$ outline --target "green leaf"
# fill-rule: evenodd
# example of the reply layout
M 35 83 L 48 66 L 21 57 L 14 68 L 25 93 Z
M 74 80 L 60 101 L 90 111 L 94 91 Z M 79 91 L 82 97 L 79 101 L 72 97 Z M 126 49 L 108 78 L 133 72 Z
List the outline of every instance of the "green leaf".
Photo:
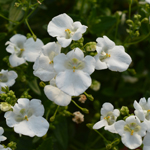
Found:
M 45 139 L 42 143 L 36 150 L 53 150 L 53 141 L 52 137 L 48 137 L 50 138 Z
M 68 130 L 67 121 L 65 117 L 60 116 L 59 121 L 59 123 L 55 125 L 56 129 L 54 131 L 54 136 L 55 136 L 57 140 L 59 145 L 61 146 L 61 150 L 66 150 L 68 146 Z
M 16 7 L 14 6 L 15 2 L 16 1 L 13 1 L 10 8 L 9 13 L 9 19 L 14 21 L 18 21 L 23 17 L 24 13 L 24 10 L 23 12 L 21 5 L 20 7 Z
M 28 84 L 32 91 L 33 90 L 36 94 L 41 95 L 41 91 L 37 82 L 37 81 L 36 77 L 35 79 L 29 82 L 28 83 Z

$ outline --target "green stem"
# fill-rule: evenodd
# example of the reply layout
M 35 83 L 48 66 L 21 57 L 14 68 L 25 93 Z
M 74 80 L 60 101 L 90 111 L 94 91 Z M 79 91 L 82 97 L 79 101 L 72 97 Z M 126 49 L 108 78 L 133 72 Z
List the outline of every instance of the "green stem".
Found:
M 96 132 L 102 137 L 104 141 L 108 142 L 108 141 L 101 133 L 96 130 L 93 130 Z
M 119 17 L 119 13 L 117 16 L 117 20 L 115 33 L 115 42 L 116 40 L 118 31 L 118 27 L 120 22 Z
M 82 16 L 83 7 L 84 7 L 85 0 L 82 0 L 82 3 L 80 11 L 80 16 Z
M 83 110 L 83 108 L 78 105 L 74 100 L 70 100 L 80 109 Z
M 34 38 L 35 35 L 30 26 L 27 19 L 25 19 L 25 21 L 29 29 L 33 36 Z
M 59 108 L 59 105 L 58 105 L 53 116 L 55 117 Z
M 149 32 L 145 37 L 141 38 L 140 40 L 129 43 L 125 43 L 124 46 L 127 45 L 132 45 L 140 42 L 147 38 L 150 34 Z
M 1 17 L 7 20 L 17 24 L 18 23 L 20 23 L 9 19 L 1 14 L 0 13 L 0 17 Z
M 129 9 L 129 20 L 131 16 L 131 10 L 132 0 L 130 0 Z

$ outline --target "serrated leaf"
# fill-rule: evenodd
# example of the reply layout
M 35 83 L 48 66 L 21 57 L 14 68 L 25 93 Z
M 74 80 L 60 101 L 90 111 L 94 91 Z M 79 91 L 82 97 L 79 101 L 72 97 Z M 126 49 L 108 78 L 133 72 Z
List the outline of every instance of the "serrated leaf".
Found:
M 36 150 L 53 150 L 53 141 L 52 137 L 48 137 L 50 138 L 45 139 L 42 143 Z

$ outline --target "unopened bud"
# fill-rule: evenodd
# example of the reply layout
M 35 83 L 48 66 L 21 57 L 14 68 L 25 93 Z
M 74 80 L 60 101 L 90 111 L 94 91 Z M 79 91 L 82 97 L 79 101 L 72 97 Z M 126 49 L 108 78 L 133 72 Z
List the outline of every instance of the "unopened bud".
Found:
M 142 23 L 148 23 L 149 21 L 149 19 L 147 18 L 143 18 L 141 22 Z
M 89 123 L 85 125 L 90 129 L 93 129 L 93 124 Z
M 14 142 L 10 142 L 10 144 L 9 142 L 7 146 L 13 150 L 14 150 L 18 147 L 15 145 L 18 145 Z M 6 147 L 6 149 L 7 149 L 7 148 Z
M 85 91 L 84 93 L 91 102 L 92 100 L 93 102 L 94 98 L 91 94 L 87 94 Z
M 86 44 L 85 49 L 87 51 L 95 51 L 96 49 L 96 42 L 90 42 Z
M 50 122 L 53 122 L 55 120 L 55 116 L 53 116 L 50 118 Z
M 112 144 L 107 144 L 106 146 L 106 150 L 108 150 L 112 149 Z
M 85 114 L 89 114 L 89 110 L 85 108 L 82 109 L 82 110 Z
M 127 22 L 126 23 L 129 25 L 133 25 L 133 21 L 129 19 L 125 21 Z
M 35 42 L 37 39 L 36 35 L 34 33 L 33 38 Z
M 46 86 L 44 82 L 42 80 L 39 84 L 41 88 L 42 86 L 44 88 Z
M 1 102 L 0 107 L 1 110 L 5 112 L 10 110 L 11 109 L 11 105 L 6 102 Z
M 136 31 L 135 34 L 136 38 L 137 37 L 140 35 L 139 31 Z
M 83 37 L 81 38 L 76 42 L 83 43 L 84 42 L 84 38 Z
M 122 106 L 120 110 L 120 113 L 125 116 L 128 115 L 129 115 L 129 111 L 128 107 L 124 106 Z
M 65 110 L 62 112 L 66 115 L 64 116 L 72 116 L 72 113 L 66 110 Z
M 27 39 L 32 37 L 33 36 L 29 33 L 28 32 L 26 36 L 27 38 Z
M 17 7 L 21 6 L 20 5 L 20 3 L 15 2 L 14 6 Z
M 100 82 L 96 80 L 93 80 L 91 85 L 90 88 L 95 91 L 98 91 L 100 88 Z

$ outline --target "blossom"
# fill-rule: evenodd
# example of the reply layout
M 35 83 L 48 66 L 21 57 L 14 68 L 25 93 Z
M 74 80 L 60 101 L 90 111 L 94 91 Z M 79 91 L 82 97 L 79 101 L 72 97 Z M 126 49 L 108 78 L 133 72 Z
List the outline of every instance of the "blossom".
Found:
M 62 53 L 58 55 L 54 58 L 54 68 L 57 73 L 56 80 L 56 84 L 59 89 L 71 96 L 77 96 L 84 92 L 91 84 L 91 79 L 90 74 L 92 74 L 94 72 L 95 68 L 95 59 L 91 56 L 86 56 L 84 59 L 84 56 L 83 51 L 78 48 L 76 48 L 74 49 L 66 54 L 66 55 Z
M 27 39 L 24 35 L 18 34 L 17 34 L 10 38 L 10 41 L 7 41 L 5 45 L 9 45 L 6 47 L 6 51 L 12 54 L 10 55 L 9 60 L 9 61 L 11 65 L 11 66 L 15 67 L 20 65 L 26 62 L 26 61 L 33 62 L 35 61 L 39 54 L 41 50 L 42 45 L 43 47 L 43 43 L 40 39 L 36 38 L 38 39 L 35 41 L 31 38 Z
M 59 43 L 62 47 L 66 47 L 70 44 L 72 40 L 76 41 L 80 39 L 82 36 L 82 34 L 86 32 L 87 26 L 81 24 L 79 21 L 73 22 L 72 18 L 67 15 L 68 14 L 62 13 L 64 14 L 61 14 L 55 17 L 49 22 L 47 30 L 48 30 L 49 35 L 51 35 L 53 37 L 57 37 L 57 39 Z
M 1 126 L 0 128 L 0 142 L 3 141 L 5 141 L 7 138 L 4 136 L 1 135 L 4 133 L 4 130 Z
M 115 128 L 118 133 L 121 137 L 121 140 L 123 144 L 127 147 L 131 149 L 134 149 L 138 147 L 142 144 L 142 137 L 146 135 L 146 129 L 148 128 L 146 128 L 144 123 L 141 123 L 139 119 L 137 118 L 139 117 L 133 116 L 129 116 L 125 121 L 121 120 L 117 121 L 114 126 L 115 126 Z
M 101 109 L 101 116 L 102 114 L 101 119 L 102 120 L 98 121 L 95 125 L 94 123 L 93 129 L 99 129 L 103 127 L 104 127 L 104 129 L 109 131 L 113 133 L 117 133 L 114 127 L 114 123 L 115 123 L 117 118 L 120 114 L 119 110 L 118 109 L 114 109 L 114 106 L 110 103 L 106 103 L 108 102 L 104 103 Z
M 16 72 L 15 71 L 11 71 L 5 70 L 2 69 L 0 73 L 0 93 L 3 93 L 1 90 L 2 87 L 8 86 L 8 87 L 12 86 L 15 82 L 15 80 L 18 76 Z
M 12 150 L 12 149 L 8 147 L 6 148 L 5 149 L 3 145 L 0 145 L 0 150 Z
M 87 99 L 87 97 L 83 94 L 78 97 L 80 97 L 79 100 L 81 103 L 85 103 L 85 102 Z
M 44 88 L 44 92 L 48 99 L 52 101 L 56 104 L 62 106 L 67 106 L 71 101 L 71 96 L 67 94 L 62 91 L 56 86 L 56 82 L 55 79 L 53 79 L 50 81 L 50 85 L 46 85 Z
M 143 140 L 143 150 L 149 150 L 150 148 L 150 132 L 147 132 L 147 133 Z
M 44 113 L 44 108 L 42 104 L 41 105 L 41 100 L 36 99 L 32 99 L 30 102 L 29 99 L 25 98 L 20 98 L 19 100 L 18 98 L 18 103 L 15 104 L 13 108 L 13 111 L 9 111 L 5 113 L 4 117 L 6 118 L 6 124 L 10 127 L 14 127 L 14 131 L 17 133 L 30 136 L 31 137 L 35 136 L 41 137 L 46 134 L 47 131 L 49 127 L 49 124 L 46 119 L 42 117 Z
M 103 36 L 103 38 L 97 38 L 96 41 L 98 42 L 97 45 L 96 49 L 98 53 L 95 57 L 96 63 L 96 69 L 99 70 L 106 69 L 108 68 L 113 71 L 117 71 L 122 72 L 126 70 L 129 66 L 131 62 L 132 61 L 130 56 L 126 53 L 123 46 L 116 46 L 114 42 L 110 40 L 107 36 Z
M 84 116 L 81 112 L 80 114 L 80 111 L 77 111 L 73 113 L 74 117 L 73 119 L 72 117 L 72 121 L 76 122 L 78 124 L 84 122 Z
M 60 53 L 61 47 L 60 45 L 54 42 L 51 42 L 47 44 L 42 47 L 42 51 L 41 53 L 36 60 L 33 67 L 34 71 L 35 72 L 33 72 L 35 76 L 39 77 L 42 81 L 49 81 L 56 76 L 56 72 L 53 67 L 53 61 L 54 57 Z
M 146 2 L 150 4 L 150 0 L 145 0 Z

